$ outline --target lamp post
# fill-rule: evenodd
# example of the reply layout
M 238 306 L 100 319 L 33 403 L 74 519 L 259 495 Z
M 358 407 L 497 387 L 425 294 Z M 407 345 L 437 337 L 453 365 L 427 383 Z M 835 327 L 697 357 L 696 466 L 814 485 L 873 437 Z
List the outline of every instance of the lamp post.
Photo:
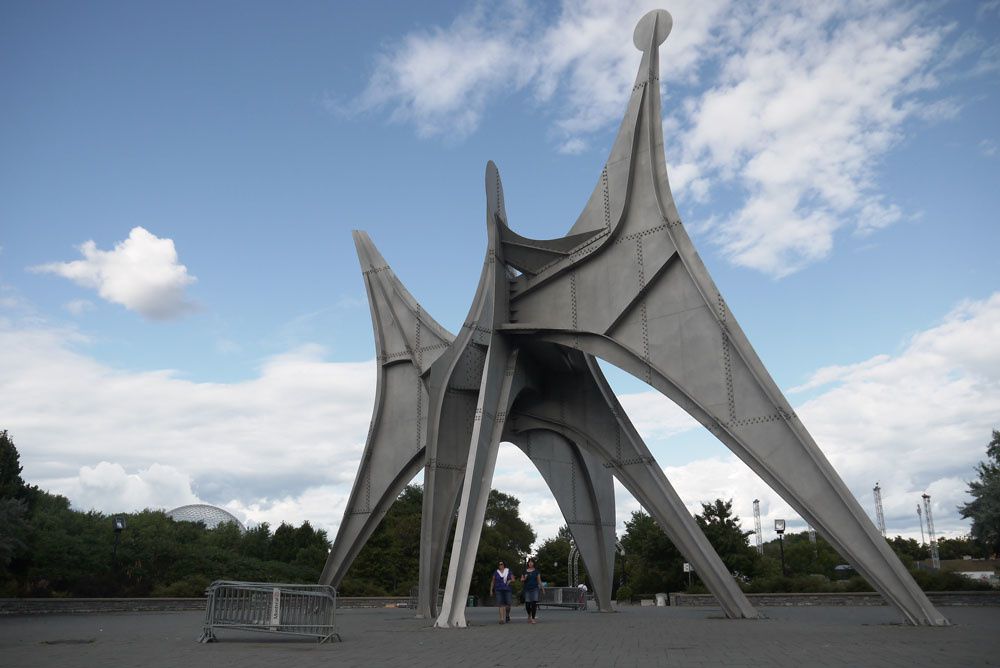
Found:
M 785 530 L 785 519 L 776 519 L 774 522 L 774 528 L 779 537 L 779 543 L 781 558 L 781 567 L 782 575 L 786 576 L 785 564 L 783 548 L 783 534 Z
M 121 532 L 126 528 L 126 521 L 124 516 L 117 516 L 113 518 L 113 527 L 115 538 L 114 542 L 113 555 L 114 560 L 117 561 L 117 548 Z

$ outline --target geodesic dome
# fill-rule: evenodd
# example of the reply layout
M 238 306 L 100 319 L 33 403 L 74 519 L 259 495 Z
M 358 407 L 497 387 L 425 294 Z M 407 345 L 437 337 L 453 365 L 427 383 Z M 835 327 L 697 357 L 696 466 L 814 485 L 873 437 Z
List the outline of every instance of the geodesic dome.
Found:
M 167 511 L 166 515 L 176 521 L 202 522 L 209 529 L 213 529 L 223 523 L 232 522 L 236 524 L 241 531 L 245 531 L 245 526 L 231 513 L 221 508 L 205 504 L 193 504 L 183 506 Z

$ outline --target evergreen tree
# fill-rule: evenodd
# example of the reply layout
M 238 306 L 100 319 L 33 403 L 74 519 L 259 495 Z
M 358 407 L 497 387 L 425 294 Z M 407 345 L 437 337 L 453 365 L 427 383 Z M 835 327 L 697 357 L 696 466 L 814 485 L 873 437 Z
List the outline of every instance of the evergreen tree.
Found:
M 976 468 L 978 479 L 969 483 L 968 493 L 974 499 L 958 508 L 962 518 L 972 518 L 971 537 L 985 549 L 989 555 L 1000 554 L 1000 431 L 993 430 L 991 440 L 987 448 L 987 460 L 978 464 Z
M 15 445 L 7 430 L 1 430 L 0 435 L 0 499 L 21 497 L 25 486 L 20 474 L 23 468 L 19 461 L 19 454 Z

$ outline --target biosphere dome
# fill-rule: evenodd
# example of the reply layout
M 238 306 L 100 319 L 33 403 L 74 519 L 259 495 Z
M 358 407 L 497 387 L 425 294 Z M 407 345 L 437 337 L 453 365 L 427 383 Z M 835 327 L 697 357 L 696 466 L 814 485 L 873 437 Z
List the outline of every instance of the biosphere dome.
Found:
M 234 522 L 243 532 L 246 528 L 236 517 L 226 510 L 215 506 L 204 504 L 192 504 L 179 507 L 166 512 L 167 516 L 177 521 L 202 522 L 209 529 L 213 529 L 219 525 L 228 522 Z

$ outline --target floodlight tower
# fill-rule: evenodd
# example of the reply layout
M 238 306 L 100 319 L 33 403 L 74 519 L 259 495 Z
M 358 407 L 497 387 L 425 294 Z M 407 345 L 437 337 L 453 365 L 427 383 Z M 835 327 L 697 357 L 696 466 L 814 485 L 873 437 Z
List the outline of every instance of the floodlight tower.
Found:
M 932 568 L 935 570 L 940 570 L 940 561 L 938 548 L 933 521 L 930 500 L 930 495 L 925 493 L 922 496 L 927 524 L 928 534 L 932 564 Z
M 877 525 L 884 538 L 886 534 L 886 529 L 881 494 L 881 490 L 878 482 L 876 482 L 873 492 L 876 509 Z
M 922 509 L 918 503 L 917 507 L 918 521 L 920 526 L 921 540 L 921 545 L 922 547 L 925 543 L 924 526 L 923 522 Z
M 753 502 L 753 507 L 755 526 L 755 532 L 756 548 L 759 554 L 763 555 L 762 530 L 760 514 L 760 510 L 759 499 L 755 499 Z

